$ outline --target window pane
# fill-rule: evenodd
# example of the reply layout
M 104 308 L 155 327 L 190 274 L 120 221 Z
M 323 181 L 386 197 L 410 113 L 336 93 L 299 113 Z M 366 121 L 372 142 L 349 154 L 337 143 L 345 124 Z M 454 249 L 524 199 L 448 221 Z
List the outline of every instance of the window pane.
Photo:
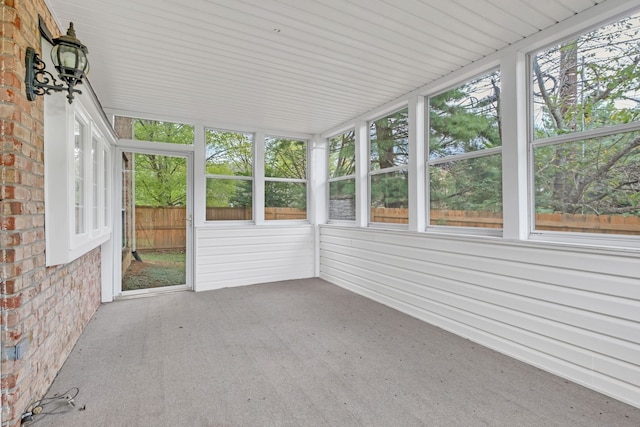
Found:
M 375 121 L 371 123 L 369 128 L 370 134 L 370 166 L 371 170 L 377 170 L 408 164 L 408 108 L 402 110 Z
M 329 141 L 329 177 L 333 178 L 355 174 L 355 134 L 354 130 L 352 130 L 332 138 Z
M 253 182 L 249 180 L 208 178 L 206 185 L 206 221 L 225 220 L 252 220 L 252 188 Z
M 498 70 L 438 95 L 430 98 L 429 121 L 430 125 L 429 146 L 429 159 L 436 159 L 448 156 L 501 146 L 500 125 L 500 75 Z
M 110 191 L 109 193 L 110 185 L 110 154 L 108 149 L 103 148 L 103 211 L 103 225 L 106 227 L 110 226 Z
M 334 220 L 355 220 L 355 179 L 346 179 L 329 183 L 330 192 L 329 201 L 329 219 Z
M 396 223 L 408 223 L 408 191 L 407 170 L 371 175 L 371 222 Z
M 187 180 L 187 163 L 186 158 L 166 155 L 142 154 L 136 153 L 134 157 L 133 167 L 135 180 L 135 189 L 134 193 L 136 206 L 149 206 L 160 207 L 185 206 L 187 198 L 186 192 Z
M 97 230 L 100 226 L 99 221 L 99 202 L 100 192 L 98 187 L 99 171 L 99 152 L 100 146 L 99 141 L 95 136 L 92 140 L 92 148 L 91 152 L 92 162 L 92 199 L 92 226 L 93 230 Z
M 75 192 L 75 234 L 81 234 L 85 232 L 85 220 L 84 216 L 85 208 L 85 165 L 84 154 L 85 152 L 84 145 L 85 125 L 76 120 L 74 126 L 74 133 L 75 137 L 74 148 L 74 170 Z
M 265 184 L 265 220 L 278 220 L 301 219 L 306 219 L 306 183 L 292 182 L 279 182 L 267 181 Z
M 283 178 L 306 179 L 307 146 L 306 141 L 271 137 L 265 137 L 265 176 L 270 177 Z
M 191 125 L 161 121 L 115 116 L 114 127 L 119 138 L 126 139 L 131 139 L 143 141 L 162 142 L 167 143 L 187 145 L 193 144 L 194 136 L 194 127 Z
M 252 176 L 253 140 L 253 134 L 221 131 L 210 129 L 206 129 L 206 174 L 240 176 Z
M 536 230 L 547 230 L 640 235 L 640 132 L 632 132 L 548 146 L 534 148 Z
M 474 158 L 454 161 L 429 166 L 430 184 L 430 225 L 438 225 L 495 228 L 502 228 L 502 154 L 495 154 Z
M 636 121 L 640 116 L 638 105 L 640 98 L 640 87 L 637 82 L 640 77 L 640 67 L 637 60 L 640 50 L 640 13 L 633 16 L 605 26 L 536 54 L 532 59 L 533 73 L 533 93 L 534 137 L 541 138 Z
M 122 247 L 125 248 L 129 246 L 129 236 L 133 234 L 132 228 L 131 213 L 133 212 L 134 206 L 132 190 L 133 170 L 132 171 L 133 163 L 133 153 L 122 153 L 121 167 L 122 171 L 121 199 Z

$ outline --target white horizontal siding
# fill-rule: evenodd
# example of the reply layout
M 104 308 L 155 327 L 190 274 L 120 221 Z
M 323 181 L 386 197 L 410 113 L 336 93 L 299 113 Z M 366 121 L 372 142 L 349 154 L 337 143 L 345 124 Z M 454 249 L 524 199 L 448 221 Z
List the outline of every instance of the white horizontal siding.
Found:
M 320 277 L 477 342 L 636 406 L 640 406 L 640 256 L 635 252 L 594 250 L 533 243 L 510 243 L 499 239 L 446 236 L 322 225 L 320 229 Z
M 242 227 L 196 228 L 195 285 L 195 290 L 200 291 L 269 282 L 314 277 L 314 229 L 312 225 L 292 226 L 279 226 L 261 227 L 252 226 Z

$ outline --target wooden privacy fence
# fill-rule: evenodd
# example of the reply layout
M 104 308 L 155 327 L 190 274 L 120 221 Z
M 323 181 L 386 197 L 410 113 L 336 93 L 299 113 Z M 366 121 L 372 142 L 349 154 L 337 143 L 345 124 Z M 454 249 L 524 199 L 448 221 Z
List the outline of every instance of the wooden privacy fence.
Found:
M 183 250 L 186 245 L 186 211 L 184 207 L 154 207 L 136 206 L 136 248 L 140 250 L 148 249 L 169 250 Z M 210 208 L 206 208 L 206 217 L 208 221 L 225 220 L 252 220 L 252 208 Z M 265 220 L 282 220 L 307 219 L 306 210 L 293 208 L 272 208 L 265 208 Z
M 557 213 L 540 213 L 535 215 L 536 230 L 560 231 L 634 235 L 640 235 L 640 216 L 563 214 Z M 491 228 L 502 228 L 502 213 L 479 211 L 445 210 L 430 210 L 430 220 L 432 225 L 438 225 Z M 404 224 L 408 223 L 408 210 L 400 208 L 371 208 L 371 222 L 397 223 Z
M 208 207 L 206 210 L 206 218 L 209 221 L 224 220 L 252 220 L 253 218 L 251 208 L 244 208 Z M 265 220 L 282 220 L 307 219 L 306 210 L 294 208 L 267 207 L 264 212 Z
M 582 232 L 615 234 L 640 235 L 640 217 L 636 216 L 608 215 L 590 215 L 550 213 L 536 214 L 536 229 L 541 230 Z
M 186 213 L 184 207 L 136 207 L 136 231 L 137 249 L 184 249 L 186 238 Z M 640 235 L 640 216 L 606 215 L 576 215 L 553 213 L 536 214 L 536 229 L 541 230 L 636 235 Z M 448 210 L 431 210 L 430 215 L 432 225 L 440 225 L 469 227 L 502 228 L 502 214 L 493 212 Z M 401 208 L 371 208 L 371 222 L 408 224 L 408 210 Z M 207 220 L 252 220 L 252 212 L 250 208 L 207 208 L 206 216 Z M 265 220 L 307 219 L 306 210 L 291 208 L 265 208 Z
M 148 207 L 138 206 L 135 208 L 136 238 L 136 248 L 142 250 L 146 249 L 173 250 L 184 250 L 186 246 L 186 209 L 183 207 Z

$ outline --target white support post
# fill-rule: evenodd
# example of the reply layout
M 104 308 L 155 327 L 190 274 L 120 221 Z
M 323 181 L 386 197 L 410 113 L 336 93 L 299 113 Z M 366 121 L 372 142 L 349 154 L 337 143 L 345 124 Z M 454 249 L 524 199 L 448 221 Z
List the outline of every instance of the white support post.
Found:
M 356 148 L 355 153 L 356 195 L 356 226 L 361 227 L 367 227 L 369 218 L 369 199 L 368 195 L 369 189 L 368 178 L 369 156 L 368 131 L 368 126 L 366 121 L 360 121 L 355 124 L 355 140 Z
M 426 186 L 425 129 L 425 102 L 424 97 L 413 95 L 408 100 L 409 140 L 408 198 L 409 218 L 409 231 L 419 232 L 425 230 L 426 224 Z
M 193 220 L 194 228 L 203 225 L 206 220 L 206 178 L 205 174 L 206 168 L 206 147 L 205 130 L 204 125 L 194 125 L 194 144 L 193 179 Z
M 314 226 L 314 276 L 319 278 L 320 272 L 320 246 L 319 225 L 327 223 L 328 217 L 328 139 L 315 135 L 309 142 L 308 178 L 307 188 L 309 193 L 308 195 L 307 214 L 309 222 Z
M 327 223 L 328 190 L 327 186 L 328 176 L 328 140 L 317 135 L 314 135 L 313 139 L 309 141 L 310 147 L 309 152 L 310 158 L 308 162 L 308 189 L 309 193 L 308 202 L 308 218 L 310 223 L 315 225 Z
M 265 151 L 265 134 L 262 132 L 256 132 L 254 136 L 254 167 L 253 204 L 254 202 L 253 211 L 254 221 L 256 225 L 264 225 L 265 223 L 264 215 L 265 207 L 265 182 L 264 177 L 265 169 L 264 165 Z
M 513 240 L 525 240 L 528 236 L 528 180 L 527 143 L 527 88 L 526 55 L 521 52 L 514 52 L 504 56 L 501 61 L 501 83 L 502 87 L 501 112 L 502 133 L 503 229 L 503 238 Z

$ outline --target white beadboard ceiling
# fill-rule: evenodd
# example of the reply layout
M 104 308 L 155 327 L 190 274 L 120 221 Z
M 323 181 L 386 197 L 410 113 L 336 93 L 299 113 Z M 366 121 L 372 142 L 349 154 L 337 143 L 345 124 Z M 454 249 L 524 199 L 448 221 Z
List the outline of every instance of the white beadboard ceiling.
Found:
M 242 130 L 264 129 L 302 133 L 320 133 L 362 114 L 494 52 L 603 2 L 592 0 L 176 0 L 46 0 L 59 24 L 65 31 L 70 21 L 74 22 L 78 38 L 88 46 L 91 68 L 89 79 L 104 108 L 130 112 L 141 117 L 174 118 L 216 126 L 227 126 Z

